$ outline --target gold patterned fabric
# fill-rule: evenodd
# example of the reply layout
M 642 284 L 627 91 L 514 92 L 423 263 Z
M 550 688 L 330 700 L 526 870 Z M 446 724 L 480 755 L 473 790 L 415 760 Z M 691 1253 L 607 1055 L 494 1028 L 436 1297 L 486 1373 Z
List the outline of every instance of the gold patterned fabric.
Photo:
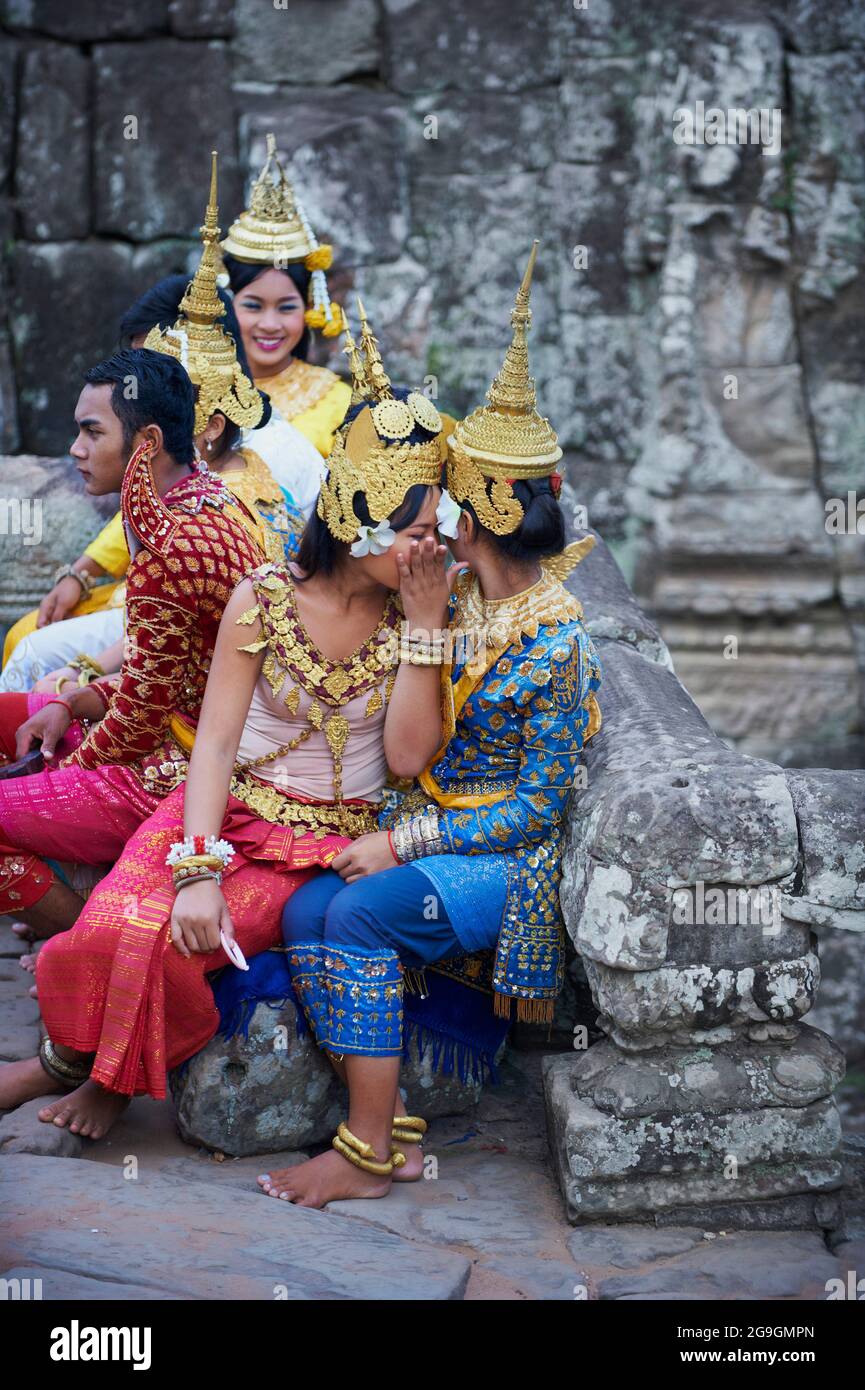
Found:
M 374 827 L 371 809 L 348 806 L 343 797 L 343 760 L 352 730 L 343 708 L 358 697 L 367 696 L 366 717 L 384 707 L 389 697 L 398 667 L 399 629 L 403 614 L 397 595 L 389 594 L 380 620 L 373 632 L 347 657 L 333 661 L 318 651 L 303 624 L 296 605 L 294 578 L 286 567 L 272 564 L 261 566 L 250 576 L 258 602 L 238 619 L 239 626 L 257 625 L 261 635 L 237 649 L 255 655 L 264 653 L 262 676 L 275 700 L 280 700 L 288 715 L 297 715 L 302 691 L 309 699 L 305 727 L 284 745 L 236 770 L 231 791 L 265 819 L 288 817 L 324 834 L 322 823 L 309 820 L 313 813 L 302 802 L 292 803 L 257 778 L 254 768 L 282 757 L 317 732 L 323 733 L 332 759 L 332 788 L 334 809 L 328 811 L 327 828 L 356 836 Z
M 261 562 L 261 553 L 231 507 L 232 495 L 218 479 L 201 469 L 157 499 L 160 507 L 151 520 L 140 497 L 125 502 L 142 507 L 136 520 L 138 547 L 127 574 L 127 637 L 124 663 L 106 714 L 65 762 L 90 769 L 106 764 L 133 764 L 145 776 L 147 767 L 168 768 L 159 784 L 166 791 L 179 780 L 175 762 L 186 766 L 183 751 L 169 737 L 170 720 L 176 711 L 197 722 L 218 629 L 224 608 L 236 585 Z M 147 785 L 154 791 L 159 778 L 150 775 Z
M 257 539 L 268 560 L 277 563 L 285 561 L 287 548 L 290 554 L 295 553 L 303 525 L 303 516 L 295 506 L 289 511 L 284 492 L 261 457 L 252 448 L 243 448 L 239 452 L 246 465 L 244 469 L 229 469 L 219 475 L 226 486 L 258 519 Z

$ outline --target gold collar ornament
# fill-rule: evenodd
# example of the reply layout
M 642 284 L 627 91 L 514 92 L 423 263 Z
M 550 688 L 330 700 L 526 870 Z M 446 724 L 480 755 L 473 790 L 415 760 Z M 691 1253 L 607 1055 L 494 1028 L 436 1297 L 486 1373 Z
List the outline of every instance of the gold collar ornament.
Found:
M 252 187 L 249 205 L 234 222 L 222 244 L 223 250 L 242 262 L 285 270 L 289 264 L 302 264 L 311 274 L 305 322 L 310 328 L 320 328 L 325 337 L 336 337 L 345 330 L 345 318 L 341 307 L 330 300 L 325 273 L 331 266 L 333 257 L 332 246 L 318 242 L 304 209 L 285 173 L 276 151 L 276 137 L 270 132 L 266 138 L 266 162 Z
M 251 379 L 244 373 L 238 361 L 235 342 L 217 321 L 226 314 L 216 288 L 220 262 L 217 196 L 217 154 L 212 153 L 210 194 L 204 221 L 200 231 L 203 248 L 200 263 L 179 305 L 179 316 L 172 329 L 151 328 L 143 347 L 169 355 L 180 361 L 197 390 L 194 427 L 196 437 L 202 433 L 214 413 L 218 411 L 244 430 L 258 425 L 263 415 L 264 401 Z
M 523 522 L 524 510 L 511 489 L 514 482 L 553 475 L 562 451 L 549 421 L 537 412 L 534 381 L 529 374 L 527 332 L 531 322 L 530 290 L 539 242 L 535 239 L 511 316 L 513 335 L 501 368 L 487 392 L 488 404 L 480 407 L 458 424 L 449 438 L 448 490 L 459 503 L 470 502 L 481 524 L 498 535 L 511 534 Z M 493 480 L 489 494 L 485 482 Z
M 445 434 L 454 421 L 440 414 L 433 403 L 419 392 L 413 390 L 405 401 L 395 397 L 361 301 L 357 300 L 361 321 L 360 347 L 348 331 L 344 348 L 352 370 L 352 402 L 363 406 L 350 424 L 339 429 L 327 462 L 328 472 L 319 494 L 317 513 L 337 540 L 359 544 L 355 554 L 367 553 L 361 547 L 370 542 L 374 553 L 379 553 L 389 545 L 388 528 L 379 525 L 399 508 L 412 485 L 439 486 L 446 452 Z M 363 524 L 354 510 L 354 495 L 363 492 L 374 527 Z M 407 438 L 419 425 L 431 438 L 410 445 Z

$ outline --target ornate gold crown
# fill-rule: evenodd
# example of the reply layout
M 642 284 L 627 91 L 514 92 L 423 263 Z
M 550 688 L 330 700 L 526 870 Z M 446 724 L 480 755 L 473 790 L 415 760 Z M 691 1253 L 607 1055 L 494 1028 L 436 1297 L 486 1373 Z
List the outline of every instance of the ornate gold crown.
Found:
M 179 305 L 179 316 L 172 329 L 152 328 L 145 339 L 144 347 L 170 355 L 181 361 L 197 389 L 194 431 L 199 436 L 215 412 L 219 411 L 240 428 L 251 428 L 258 424 L 264 411 L 263 398 L 238 363 L 235 342 L 217 321 L 226 313 L 216 289 L 219 268 L 217 186 L 217 153 L 212 153 L 210 196 L 200 234 L 204 244 L 200 263 Z
M 345 329 L 345 319 L 340 306 L 331 303 L 324 273 L 332 264 L 332 246 L 319 243 L 278 157 L 274 135 L 269 133 L 266 138 L 267 155 L 265 164 L 252 187 L 249 205 L 234 222 L 222 244 L 223 250 L 242 262 L 283 269 L 290 264 L 303 264 L 311 273 L 309 304 L 305 317 L 308 326 L 321 328 L 325 336 L 336 336 Z
M 529 373 L 527 331 L 531 323 L 530 292 L 539 241 L 535 239 L 511 315 L 513 334 L 501 368 L 486 394 L 489 404 L 478 408 L 456 427 L 449 439 L 448 490 L 457 502 L 470 501 L 482 525 L 498 534 L 509 534 L 521 523 L 524 513 L 510 486 L 511 482 L 550 475 L 563 454 L 550 423 L 537 412 L 534 381 Z M 485 479 L 495 480 L 488 495 Z
M 446 452 L 445 431 L 454 422 L 440 415 L 434 404 L 419 392 L 411 392 L 406 401 L 395 398 L 362 304 L 358 298 L 361 329 L 359 349 L 347 328 L 344 349 L 352 370 L 352 403 L 364 406 L 349 425 L 339 428 L 327 462 L 328 472 L 320 491 L 316 510 L 336 539 L 347 542 L 356 540 L 362 523 L 354 511 L 354 495 L 363 492 L 371 518 L 377 524 L 397 510 L 413 484 L 438 485 Z M 405 441 L 418 424 L 434 437 L 412 445 Z

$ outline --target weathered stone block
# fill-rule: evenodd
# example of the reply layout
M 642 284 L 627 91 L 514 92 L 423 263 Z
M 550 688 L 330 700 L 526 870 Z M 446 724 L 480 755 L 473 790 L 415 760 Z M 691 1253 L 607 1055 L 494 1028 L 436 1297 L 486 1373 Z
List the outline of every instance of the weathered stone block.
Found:
M 218 1036 L 170 1078 L 180 1133 L 185 1140 L 236 1155 L 300 1149 L 328 1141 L 345 1115 L 346 1102 L 344 1089 L 331 1066 L 308 1035 L 296 1037 L 296 1009 L 289 1001 L 277 1010 L 264 1003 L 257 1005 L 246 1038 L 239 1034 L 230 1040 Z M 413 1060 L 403 1066 L 400 1079 L 409 1113 L 419 1113 L 428 1119 L 467 1112 L 480 1096 L 480 1085 L 433 1073 L 429 1051 L 421 1063 L 415 1048 Z
M 806 1025 L 798 1032 L 794 1044 L 768 1040 L 758 1045 L 740 1036 L 717 1046 L 659 1047 L 649 1053 L 625 1053 L 607 1038 L 576 1057 L 560 1058 L 566 1081 L 580 1099 L 600 1110 L 626 1119 L 672 1113 L 711 1114 L 779 1107 L 795 1108 L 811 1105 L 829 1096 L 845 1075 L 844 1057 L 836 1043 L 818 1028 Z
M 550 221 L 536 220 L 537 234 L 544 229 L 548 255 L 560 269 L 560 306 L 562 311 L 582 316 L 625 315 L 634 309 L 627 277 L 621 274 L 625 230 L 624 195 L 629 175 L 623 164 L 605 165 L 555 163 L 545 172 L 544 181 Z
M 551 1143 L 570 1220 L 637 1220 L 676 1208 L 678 1224 L 701 1224 L 705 1219 L 701 1210 L 718 1203 L 735 1209 L 770 1199 L 836 1191 L 841 1185 L 840 1126 L 835 1105 L 823 1099 L 804 1107 L 721 1112 L 717 1114 L 667 1112 L 632 1120 L 611 1116 L 574 1095 L 574 1076 L 579 1064 L 564 1056 L 548 1060 L 544 1073 Z M 747 1210 L 740 1221 L 748 1224 Z
M 101 501 L 99 506 L 85 494 L 80 478 L 69 460 L 39 459 L 27 455 L 2 460 L 3 490 L 0 532 L 0 623 L 11 623 L 40 601 L 49 589 L 58 564 L 76 559 L 105 523 L 111 513 L 108 508 L 117 501 L 116 496 Z
M 19 45 L 8 38 L 0 47 L 0 189 L 4 188 L 11 176 L 16 123 L 16 92 Z
M 256 177 L 265 160 L 265 135 L 273 131 L 282 158 L 319 240 L 333 242 L 337 268 L 392 261 L 402 253 L 409 226 L 409 211 L 403 164 L 403 113 L 399 104 L 387 93 L 354 87 L 329 92 L 323 101 L 320 89 L 305 87 L 289 92 L 244 95 L 244 126 L 249 138 L 248 174 Z
M 603 1028 L 623 1049 L 652 1049 L 662 1037 L 678 1043 L 727 1041 L 746 1025 L 765 1023 L 788 1025 L 802 1018 L 813 1005 L 820 978 L 818 958 L 814 952 L 787 960 L 779 960 L 755 967 L 714 967 L 704 964 L 677 969 L 668 965 L 655 970 L 642 969 L 631 971 L 593 959 L 589 953 L 597 946 L 581 929 L 579 943 Z M 603 942 L 608 959 L 616 960 L 608 941 Z
M 865 773 L 852 771 L 830 771 L 810 769 L 806 771 L 788 771 L 785 775 L 791 794 L 800 830 L 804 875 L 796 900 L 802 910 L 809 904 L 817 908 L 865 910 L 865 845 L 862 840 L 865 823 Z M 801 920 L 809 920 L 803 910 Z
M 133 6 L 126 0 L 76 0 L 72 5 L 66 0 L 6 0 L 4 20 L 13 29 L 35 30 L 70 42 L 103 41 L 108 39 L 135 38 L 165 30 L 167 21 L 167 0 L 137 0 Z
M 17 391 L 12 360 L 9 334 L 4 324 L 0 329 L 0 453 L 15 453 L 19 446 L 19 436 Z
M 510 92 L 474 90 L 470 92 L 455 91 L 413 98 L 405 118 L 405 128 L 408 141 L 407 153 L 415 173 L 425 176 L 446 176 L 471 173 L 482 177 L 522 170 L 542 170 L 552 161 L 554 136 L 560 119 L 555 91 L 533 91 L 531 101 Z
M 791 209 L 797 240 L 797 257 L 800 268 L 799 289 L 808 302 L 830 301 L 859 274 L 862 251 L 861 209 L 865 198 L 865 165 L 862 158 L 862 141 L 865 136 L 865 74 L 856 54 L 841 52 L 823 56 L 790 56 L 791 91 L 797 135 L 797 156 L 793 169 L 793 199 Z
M 184 38 L 231 37 L 235 32 L 234 12 L 236 0 L 169 0 L 168 17 L 172 33 Z
M 564 162 L 583 163 L 618 162 L 634 145 L 637 111 L 636 100 L 641 88 L 641 75 L 645 70 L 642 61 L 578 56 L 565 64 L 561 89 L 562 116 L 557 145 L 557 157 Z M 581 17 L 575 14 L 574 21 L 578 25 Z
M 164 275 L 188 270 L 192 242 L 162 241 L 141 247 L 101 240 L 80 242 L 38 244 L 19 242 L 13 250 L 10 317 L 17 365 L 22 447 L 31 453 L 56 455 L 64 452 L 73 437 L 73 414 L 85 370 L 115 350 L 117 343 L 117 325 L 122 314 L 139 294 Z
M 90 125 L 89 112 L 90 60 L 68 45 L 44 43 L 27 47 L 22 60 L 15 191 L 24 237 L 42 241 L 85 237 L 90 229 Z
M 240 205 L 241 189 L 237 158 L 237 128 L 229 53 L 220 43 L 194 45 L 175 39 L 157 39 L 143 43 L 97 45 L 93 51 L 95 75 L 94 112 L 94 158 L 95 229 L 100 233 L 144 240 L 175 235 L 193 235 L 202 221 L 209 185 L 211 149 L 219 150 L 219 199 L 224 227 Z
M 513 92 L 554 82 L 560 74 L 560 58 L 555 25 L 557 7 L 553 0 L 539 0 L 519 13 L 518 22 L 504 18 L 499 0 L 474 0 L 470 11 L 457 0 L 441 0 L 434 8 L 420 0 L 384 0 L 385 73 L 388 84 L 400 92 L 434 91 L 453 86 L 464 90 L 495 89 Z M 497 56 L 494 64 L 488 59 L 493 48 Z
M 861 48 L 865 45 L 865 14 L 855 0 L 827 7 L 818 0 L 789 0 L 788 4 L 778 12 L 778 20 L 793 42 L 796 52 L 804 54 L 830 52 L 848 47 Z
M 380 59 L 380 39 L 378 29 L 378 8 L 374 0 L 331 0 L 324 6 L 317 0 L 279 0 L 264 5 L 257 0 L 235 0 L 235 79 L 240 81 L 279 82 L 299 85 L 311 83 L 326 86 L 356 75 L 376 73 Z
M 809 1022 L 831 1036 L 843 1050 L 851 1066 L 865 1062 L 865 935 L 865 915 L 858 913 L 861 925 L 858 931 L 827 925 L 813 928 L 818 945 L 821 979 L 820 990 L 814 1007 L 809 1016 Z
M 714 583 L 704 571 L 705 592 L 693 602 L 691 616 L 676 610 L 687 601 L 681 576 L 665 578 L 658 586 L 665 596 L 673 592 L 664 626 L 674 654 L 677 673 L 718 735 L 746 753 L 787 765 L 848 766 L 861 742 L 857 660 L 851 631 L 838 604 L 825 603 L 810 616 L 779 618 L 772 609 L 807 601 L 808 592 L 825 586 L 818 572 L 804 564 L 785 587 L 786 563 L 775 572 L 754 570 L 752 575 L 731 569 Z M 713 601 L 718 603 L 717 615 L 707 614 Z M 814 708 L 823 710 L 822 718 L 815 722 Z M 735 611 L 727 611 L 727 601 L 735 605 Z
M 641 329 L 638 317 L 594 314 L 584 316 L 568 312 L 562 315 L 558 366 L 539 386 L 541 412 L 554 422 L 562 448 L 576 447 L 593 459 L 611 463 L 633 464 L 640 455 L 645 405 L 645 387 L 641 375 L 640 353 L 635 351 Z M 582 482 L 583 466 L 572 475 Z M 591 516 L 592 525 L 600 526 L 600 518 Z

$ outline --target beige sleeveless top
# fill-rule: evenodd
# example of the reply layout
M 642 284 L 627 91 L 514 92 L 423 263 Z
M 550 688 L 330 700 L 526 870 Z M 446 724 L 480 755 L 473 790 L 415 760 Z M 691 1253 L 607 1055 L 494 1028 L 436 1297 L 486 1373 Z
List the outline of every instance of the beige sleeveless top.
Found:
M 237 621 L 244 625 L 261 618 L 263 637 L 239 649 L 253 653 L 267 649 L 255 688 L 237 754 L 237 767 L 254 762 L 253 776 L 278 788 L 281 793 L 331 802 L 361 799 L 378 803 L 387 773 L 383 739 L 386 709 L 397 671 L 397 640 L 403 614 L 396 595 L 389 596 L 377 629 L 350 655 L 338 661 L 327 660 L 315 647 L 299 617 L 294 596 L 294 579 L 284 565 L 264 564 L 250 576 L 258 603 Z

